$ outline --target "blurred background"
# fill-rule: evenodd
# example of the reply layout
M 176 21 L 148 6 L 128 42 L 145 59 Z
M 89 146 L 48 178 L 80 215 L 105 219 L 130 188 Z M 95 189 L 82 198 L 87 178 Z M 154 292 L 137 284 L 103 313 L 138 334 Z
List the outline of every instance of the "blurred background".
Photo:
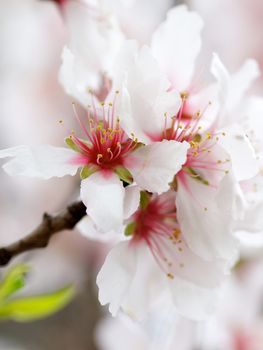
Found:
M 60 6 L 55 1 L 35 0 L 0 0 L 0 98 L 0 149 L 22 144 L 45 144 L 62 145 L 68 129 L 75 127 L 72 106 L 72 99 L 65 94 L 58 81 L 58 72 L 61 61 L 61 53 L 68 35 Z M 23 294 L 51 291 L 67 283 L 76 283 L 78 292 L 73 302 L 60 312 L 44 320 L 23 324 L 8 322 L 0 322 L 0 350 L 116 350 L 130 349 L 139 350 L 162 349 L 152 345 L 152 332 L 144 332 L 126 319 L 111 320 L 107 311 L 99 306 L 97 300 L 97 290 L 94 280 L 108 250 L 107 246 L 87 240 L 76 231 L 61 233 L 52 238 L 48 248 L 24 254 L 12 262 L 29 261 L 33 268 Z M 181 319 L 176 314 L 169 320 L 165 320 L 166 332 L 162 329 L 155 331 L 169 338 L 170 350 L 263 350 L 263 245 L 260 241 L 243 250 L 240 264 L 235 269 L 233 275 L 223 291 L 217 314 L 211 321 L 202 326 Z M 206 62 L 211 51 L 217 52 L 231 72 L 235 72 L 247 57 L 254 57 L 263 69 L 263 4 L 262 0 L 190 0 L 185 2 L 202 16 L 205 22 L 203 36 L 205 51 L 201 60 Z M 78 196 L 79 182 L 77 178 L 66 177 L 47 181 L 23 178 L 12 178 L 0 171 L 0 246 L 11 243 L 29 232 L 40 222 L 43 212 L 56 213 Z M 129 37 L 138 39 L 142 43 L 149 42 L 151 34 L 156 27 L 165 17 L 166 11 L 171 7 L 184 1 L 160 0 L 116 0 L 111 2 L 125 34 Z M 263 80 L 259 79 L 253 88 L 261 93 Z M 63 126 L 57 122 L 63 118 Z

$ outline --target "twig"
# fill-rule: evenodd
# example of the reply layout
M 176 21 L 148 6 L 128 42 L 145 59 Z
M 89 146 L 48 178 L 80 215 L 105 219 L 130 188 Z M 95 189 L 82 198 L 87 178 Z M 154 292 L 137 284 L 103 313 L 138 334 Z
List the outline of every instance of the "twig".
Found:
M 77 202 L 70 205 L 58 215 L 54 216 L 44 213 L 42 223 L 37 227 L 29 234 L 20 240 L 0 249 L 0 266 L 3 266 L 9 263 L 12 258 L 24 252 L 38 248 L 45 248 L 48 244 L 51 237 L 55 234 L 63 230 L 68 229 L 73 229 L 76 224 L 86 215 L 86 208 L 82 202 Z

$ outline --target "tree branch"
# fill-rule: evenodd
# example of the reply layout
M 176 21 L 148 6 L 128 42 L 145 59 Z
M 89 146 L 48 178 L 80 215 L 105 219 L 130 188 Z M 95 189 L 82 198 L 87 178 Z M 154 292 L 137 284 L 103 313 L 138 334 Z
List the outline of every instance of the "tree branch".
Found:
M 58 215 L 54 216 L 44 213 L 42 223 L 37 227 L 29 234 L 20 240 L 0 249 L 0 266 L 3 266 L 9 263 L 12 258 L 24 252 L 38 248 L 45 248 L 48 244 L 51 237 L 55 234 L 63 230 L 68 229 L 73 229 L 76 224 L 86 215 L 86 208 L 82 202 L 77 202 L 70 205 Z

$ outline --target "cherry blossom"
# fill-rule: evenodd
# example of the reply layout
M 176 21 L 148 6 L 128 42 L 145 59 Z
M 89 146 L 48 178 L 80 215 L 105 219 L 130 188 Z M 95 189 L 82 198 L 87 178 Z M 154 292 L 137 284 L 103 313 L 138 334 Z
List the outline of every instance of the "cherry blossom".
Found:
M 125 1 L 119 0 L 106 1 L 102 0 L 93 1 L 89 0 L 75 1 L 68 0 L 63 2 L 63 13 L 66 25 L 69 35 L 69 40 L 62 53 L 62 64 L 59 75 L 61 83 L 67 93 L 73 97 L 84 106 L 87 106 L 89 98 L 87 91 L 92 88 L 99 100 L 104 100 L 108 94 L 115 79 L 114 63 L 122 46 L 127 38 L 133 38 L 141 42 L 149 38 L 152 30 L 156 27 L 165 11 L 171 4 L 171 0 L 153 0 L 145 0 L 142 2 L 138 0 Z M 146 12 L 142 20 L 139 18 Z
M 171 190 L 161 195 L 151 195 L 145 192 L 141 192 L 140 205 L 133 215 L 128 219 L 125 234 L 129 239 L 116 244 L 109 253 L 102 268 L 97 277 L 97 283 L 99 287 L 99 299 L 102 304 L 109 304 L 109 310 L 114 316 L 121 309 L 133 318 L 143 320 L 160 299 L 164 296 L 182 315 L 195 319 L 202 319 L 207 317 L 213 310 L 218 287 L 222 282 L 227 269 L 226 263 L 219 259 L 212 262 L 207 262 L 194 253 L 188 246 L 177 219 L 177 209 L 175 203 L 175 192 Z
M 65 140 L 69 148 L 55 147 L 49 145 L 32 147 L 26 146 L 20 146 L 0 151 L 0 158 L 12 157 L 3 167 L 5 171 L 11 175 L 20 175 L 48 179 L 54 176 L 75 175 L 78 168 L 82 168 L 80 175 L 82 179 L 80 195 L 87 208 L 87 213 L 94 221 L 96 225 L 105 231 L 121 228 L 123 217 L 123 204 L 125 196 L 125 190 L 121 181 L 130 182 L 134 179 L 138 185 L 152 192 L 161 193 L 168 190 L 175 173 L 179 171 L 186 158 L 186 153 L 189 146 L 187 142 L 168 141 L 164 140 L 153 145 L 145 146 L 139 144 L 135 136 L 131 139 L 121 127 L 119 119 L 115 114 L 115 99 L 107 105 L 96 106 L 92 97 L 92 104 L 88 112 L 85 123 L 76 115 L 82 129 L 85 138 L 80 138 L 74 132 Z
M 179 6 L 169 11 L 166 21 L 154 32 L 151 48 L 143 47 L 134 57 L 126 72 L 122 90 L 124 95 L 121 110 L 123 117 L 122 124 L 128 134 L 134 131 L 140 140 L 146 144 L 153 144 L 162 140 L 175 140 L 179 142 L 188 142 L 191 146 L 187 152 L 187 160 L 174 180 L 174 187 L 177 193 L 176 200 L 178 211 L 178 219 L 189 247 L 198 254 L 206 259 L 221 258 L 225 259 L 234 258 L 236 251 L 236 243 L 232 233 L 234 212 L 237 212 L 238 182 L 252 177 L 259 171 L 254 150 L 243 129 L 236 125 L 227 125 L 224 121 L 227 115 L 238 105 L 250 83 L 258 75 L 255 63 L 249 60 L 235 77 L 230 77 L 218 56 L 214 55 L 210 69 L 215 82 L 201 90 L 191 81 L 196 58 L 201 46 L 200 32 L 202 27 L 202 22 L 198 15 L 188 11 L 185 6 Z M 182 102 L 180 110 L 174 110 L 168 96 L 171 91 L 180 93 Z M 157 88 L 165 81 L 168 87 L 167 94 L 160 99 Z M 177 27 L 181 25 L 185 29 L 182 34 Z M 239 159 L 242 153 L 243 160 Z

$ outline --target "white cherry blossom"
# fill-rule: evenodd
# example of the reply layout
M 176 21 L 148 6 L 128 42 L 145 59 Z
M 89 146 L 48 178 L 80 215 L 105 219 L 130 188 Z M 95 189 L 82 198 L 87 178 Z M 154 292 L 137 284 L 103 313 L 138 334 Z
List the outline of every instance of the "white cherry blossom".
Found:
M 143 47 L 134 58 L 131 64 L 127 67 L 122 91 L 124 95 L 121 108 L 122 124 L 129 135 L 133 130 L 140 140 L 148 145 L 165 140 L 183 142 L 188 142 L 191 146 L 187 152 L 187 159 L 182 168 L 177 174 L 173 184 L 177 193 L 176 198 L 179 221 L 189 247 L 203 258 L 210 260 L 214 258 L 234 259 L 237 251 L 236 241 L 232 234 L 233 228 L 233 218 L 236 214 L 239 181 L 251 178 L 259 171 L 254 150 L 243 129 L 236 125 L 225 125 L 223 120 L 241 100 L 250 83 L 258 74 L 255 61 L 248 61 L 234 77 L 230 77 L 217 55 L 214 55 L 211 66 L 211 72 L 216 82 L 201 90 L 192 80 L 195 62 L 201 46 L 200 33 L 202 22 L 197 14 L 189 12 L 185 6 L 179 6 L 170 11 L 166 20 L 154 33 L 151 48 Z M 182 95 L 180 108 L 174 108 L 172 94 L 178 98 L 178 91 Z M 181 24 L 185 28 L 180 38 L 177 26 Z M 185 80 L 180 79 L 186 70 Z
M 130 239 L 116 244 L 109 253 L 102 268 L 97 277 L 97 282 L 99 289 L 99 299 L 102 304 L 109 304 L 109 309 L 113 316 L 122 310 L 134 319 L 143 320 L 163 296 L 183 315 L 193 319 L 202 319 L 208 317 L 214 308 L 218 289 L 224 278 L 227 268 L 226 263 L 219 259 L 212 262 L 204 260 L 194 253 L 188 246 L 177 219 L 177 213 L 175 203 L 175 191 L 170 191 L 161 195 L 150 195 L 145 192 L 141 192 L 141 199 L 139 209 L 128 219 L 125 233 Z
M 80 175 L 82 179 L 80 192 L 82 200 L 87 208 L 87 213 L 101 230 L 107 231 L 121 228 L 124 213 L 123 206 L 125 199 L 125 191 L 121 179 L 129 183 L 135 180 L 138 185 L 157 193 L 161 193 L 169 189 L 169 183 L 173 180 L 174 174 L 180 170 L 186 159 L 187 150 L 189 146 L 187 142 L 168 141 L 164 140 L 153 145 L 146 146 L 139 144 L 135 136 L 131 139 L 121 127 L 119 119 L 115 114 L 115 100 L 107 105 L 97 106 L 92 98 L 93 107 L 90 107 L 87 118 L 85 122 L 77 118 L 82 128 L 84 139 L 79 137 L 73 132 L 65 141 L 70 148 L 59 148 L 47 145 L 34 147 L 26 146 L 19 146 L 0 151 L 0 158 L 12 157 L 4 166 L 5 171 L 14 176 L 20 175 L 47 179 L 53 176 L 75 175 L 78 168 L 82 168 Z

